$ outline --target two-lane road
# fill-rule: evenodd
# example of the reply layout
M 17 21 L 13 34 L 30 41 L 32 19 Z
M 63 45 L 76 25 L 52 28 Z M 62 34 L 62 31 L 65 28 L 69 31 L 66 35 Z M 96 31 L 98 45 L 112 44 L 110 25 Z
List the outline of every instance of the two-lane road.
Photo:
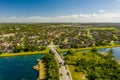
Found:
M 67 69 L 65 65 L 64 66 L 64 61 L 54 47 L 55 46 L 51 43 L 49 47 L 52 52 L 55 53 L 55 56 L 60 65 L 59 72 L 60 70 L 60 80 L 72 80 L 72 77 L 69 70 L 68 71 L 68 67 Z

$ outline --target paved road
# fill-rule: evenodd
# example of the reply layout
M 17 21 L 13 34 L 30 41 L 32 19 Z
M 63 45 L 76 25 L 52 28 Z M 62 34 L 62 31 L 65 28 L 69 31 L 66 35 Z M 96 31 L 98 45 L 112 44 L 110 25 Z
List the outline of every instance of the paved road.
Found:
M 53 44 L 51 43 L 49 47 L 52 52 L 55 53 L 55 58 L 56 56 L 57 60 L 60 64 L 60 68 L 59 69 L 60 73 L 61 77 L 60 75 L 60 80 L 72 80 L 72 77 L 69 70 L 68 69 L 64 64 L 64 61 L 59 54 L 55 49 Z

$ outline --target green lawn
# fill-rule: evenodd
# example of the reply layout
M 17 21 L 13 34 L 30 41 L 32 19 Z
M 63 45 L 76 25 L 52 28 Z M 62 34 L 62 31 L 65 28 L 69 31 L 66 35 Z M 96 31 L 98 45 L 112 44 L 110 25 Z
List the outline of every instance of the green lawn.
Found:
M 72 76 L 73 80 L 88 80 L 86 79 L 82 79 L 85 75 L 81 72 L 75 72 L 75 66 L 71 65 L 68 65 L 70 71 Z
M 92 47 L 82 48 L 78 48 L 74 49 L 76 48 L 71 48 L 71 50 L 75 51 L 78 50 L 89 50 L 93 48 L 98 48 L 96 49 L 105 48 L 109 48 L 116 47 L 120 47 L 120 45 L 109 45 L 111 46 L 107 45 L 109 46 L 102 46 L 96 47 L 98 46 Z M 61 49 L 58 47 L 56 47 L 57 50 L 61 52 L 65 52 L 69 50 L 69 49 Z
M 49 48 L 46 47 L 46 50 L 40 51 L 29 52 L 25 52 L 13 53 L 4 53 L 0 54 L 0 57 L 4 57 L 17 56 L 29 55 L 40 54 L 49 53 Z
M 113 31 L 118 29 L 115 28 L 89 28 L 89 30 L 112 30 Z

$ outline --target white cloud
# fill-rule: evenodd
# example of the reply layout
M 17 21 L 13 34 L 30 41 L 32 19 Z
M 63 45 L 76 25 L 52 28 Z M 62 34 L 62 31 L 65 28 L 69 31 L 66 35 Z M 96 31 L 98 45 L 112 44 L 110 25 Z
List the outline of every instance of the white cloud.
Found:
M 28 19 L 40 19 L 42 17 L 36 16 L 32 17 L 28 17 Z
M 102 10 L 97 11 L 101 13 L 102 13 L 106 11 L 107 10 L 102 9 Z
M 64 16 L 60 16 L 48 17 L 35 16 L 27 17 L 0 17 L 0 22 L 120 22 L 120 13 L 109 13 L 103 12 L 105 13 L 99 13 L 95 14 L 97 13 L 87 14 L 76 14 Z

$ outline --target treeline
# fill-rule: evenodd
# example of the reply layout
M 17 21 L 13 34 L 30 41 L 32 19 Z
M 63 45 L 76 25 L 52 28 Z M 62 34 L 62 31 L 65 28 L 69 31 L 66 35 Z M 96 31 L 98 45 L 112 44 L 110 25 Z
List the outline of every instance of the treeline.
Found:
M 31 52 L 38 51 L 42 51 L 46 49 L 46 47 L 42 46 L 41 47 L 36 45 L 37 46 L 31 45 L 27 45 L 24 47 L 15 45 L 13 51 L 15 53 L 22 52 L 22 51 L 26 52 L 33 51 Z
M 42 58 L 44 61 L 46 66 L 47 72 L 47 80 L 59 80 L 59 75 L 60 77 L 59 72 L 59 68 L 57 63 L 55 59 L 53 54 L 47 54 Z
M 75 72 L 83 72 L 81 73 L 85 74 L 86 78 L 88 78 L 88 80 L 120 80 L 120 66 L 113 57 L 113 54 L 111 49 L 108 53 L 108 55 L 104 55 L 100 54 L 94 49 L 92 50 L 90 51 L 92 52 L 86 53 L 79 53 L 79 52 L 77 53 L 69 51 L 68 50 L 68 55 L 65 56 L 65 57 L 67 64 L 72 65 L 75 67 Z M 71 58 L 72 56 L 72 60 Z

